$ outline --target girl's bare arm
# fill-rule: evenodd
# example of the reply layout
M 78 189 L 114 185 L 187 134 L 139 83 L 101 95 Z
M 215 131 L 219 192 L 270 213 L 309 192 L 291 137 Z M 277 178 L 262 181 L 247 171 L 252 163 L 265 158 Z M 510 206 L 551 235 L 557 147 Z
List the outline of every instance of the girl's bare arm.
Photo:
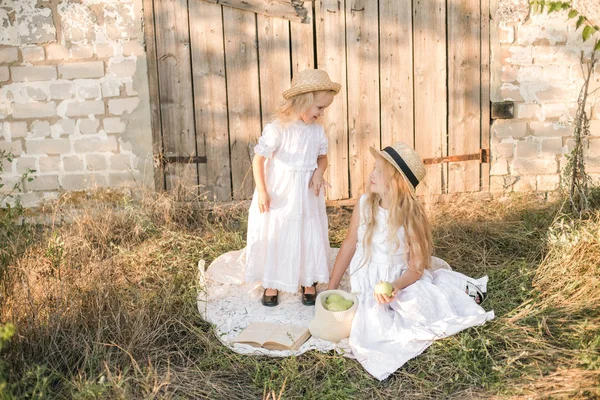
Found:
M 358 239 L 357 232 L 360 220 L 359 199 L 354 207 L 347 235 L 342 244 L 339 252 L 336 258 L 328 286 L 328 289 L 337 289 L 342 278 L 350 263 L 355 252 Z

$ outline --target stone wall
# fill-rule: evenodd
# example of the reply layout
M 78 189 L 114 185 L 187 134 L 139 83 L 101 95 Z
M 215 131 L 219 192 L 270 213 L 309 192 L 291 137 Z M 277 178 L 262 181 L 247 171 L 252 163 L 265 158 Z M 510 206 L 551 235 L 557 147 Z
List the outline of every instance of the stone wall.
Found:
M 153 187 L 152 146 L 146 60 L 144 46 L 141 0 L 0 0 L 0 149 L 11 151 L 16 157 L 12 162 L 4 161 L 3 190 L 8 191 L 23 172 L 29 169 L 35 170 L 33 182 L 26 182 L 22 201 L 25 206 L 34 206 L 42 200 L 55 198 L 63 191 L 88 189 L 94 187 Z
M 491 152 L 492 158 L 490 184 L 492 191 L 549 191 L 559 188 L 561 173 L 573 143 L 573 129 L 571 123 L 577 108 L 577 99 L 584 80 L 579 56 L 584 53 L 584 62 L 589 62 L 594 41 L 589 40 L 583 44 L 580 30 L 575 31 L 575 20 L 567 20 L 567 12 L 530 15 L 527 0 L 500 0 L 492 3 L 491 44 L 492 51 L 491 74 L 491 96 L 493 102 L 514 100 L 514 119 L 494 120 L 491 130 Z M 592 96 L 588 102 L 588 112 L 592 119 L 589 146 L 586 150 L 586 160 L 587 170 L 597 183 L 600 177 L 600 101 L 593 102 L 598 96 Z M 596 0 L 579 1 L 580 8 L 590 13 L 589 17 L 598 20 L 600 10 L 598 6 L 591 6 Z M 589 91 L 600 87 L 600 65 L 596 65 Z M 595 54 L 600 59 L 600 51 Z

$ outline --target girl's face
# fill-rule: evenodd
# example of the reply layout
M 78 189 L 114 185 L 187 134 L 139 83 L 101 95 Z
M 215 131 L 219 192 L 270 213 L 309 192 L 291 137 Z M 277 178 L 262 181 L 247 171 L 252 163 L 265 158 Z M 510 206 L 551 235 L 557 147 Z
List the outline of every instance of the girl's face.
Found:
M 375 193 L 382 195 L 384 194 L 386 187 L 385 183 L 384 168 L 384 160 L 378 157 L 375 160 L 375 165 L 373 170 L 370 175 L 370 192 Z
M 331 92 L 318 92 L 314 94 L 314 102 L 312 106 L 308 108 L 305 112 L 300 115 L 300 117 L 304 123 L 309 124 L 316 122 L 319 117 L 323 115 L 323 111 L 333 102 L 334 96 Z

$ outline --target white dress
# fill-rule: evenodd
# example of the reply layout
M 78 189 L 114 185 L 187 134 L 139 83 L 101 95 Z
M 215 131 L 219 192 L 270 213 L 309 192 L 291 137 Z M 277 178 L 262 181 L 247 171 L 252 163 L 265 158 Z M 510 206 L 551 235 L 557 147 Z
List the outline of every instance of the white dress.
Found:
M 380 207 L 376 219 L 375 230 L 373 234 L 371 260 L 360 268 L 363 255 L 363 246 L 362 242 L 366 228 L 364 224 L 363 213 L 366 196 L 360 198 L 361 222 L 358 228 L 358 244 L 349 268 L 352 292 L 358 295 L 359 304 L 353 323 L 349 342 L 354 355 L 367 371 L 379 380 L 383 380 L 409 360 L 420 354 L 435 340 L 449 336 L 469 327 L 482 324 L 494 318 L 493 311 L 487 312 L 465 293 L 467 281 L 478 286 L 486 292 L 487 276 L 476 280 L 454 271 L 442 268 L 432 271 L 426 270 L 418 281 L 400 291 L 394 300 L 387 305 L 377 303 L 373 296 L 374 286 L 382 280 L 390 282 L 398 278 L 407 268 L 404 254 L 406 250 L 403 227 L 398 232 L 401 244 L 400 249 L 388 251 L 386 224 L 387 210 Z M 434 258 L 437 264 L 444 261 Z
M 265 165 L 265 180 L 270 199 L 270 211 L 260 214 L 258 207 L 258 200 L 256 190 L 249 210 L 245 276 L 246 282 L 262 281 L 263 287 L 289 292 L 297 292 L 300 285 L 309 287 L 315 282 L 328 283 L 330 268 L 328 225 L 323 190 L 318 197 L 308 187 L 317 163 L 318 156 L 327 154 L 328 143 L 322 126 L 317 124 L 305 124 L 300 120 L 287 125 L 277 122 L 267 124 L 254 151 L 267 158 Z

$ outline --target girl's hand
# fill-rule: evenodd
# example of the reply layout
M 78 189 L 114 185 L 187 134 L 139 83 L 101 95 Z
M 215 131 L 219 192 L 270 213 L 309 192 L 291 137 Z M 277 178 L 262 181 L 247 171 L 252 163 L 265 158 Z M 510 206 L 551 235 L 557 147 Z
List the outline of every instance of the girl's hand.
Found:
M 269 195 L 267 191 L 259 191 L 258 194 L 258 205 L 260 213 L 269 212 L 270 208 L 270 199 Z
M 393 301 L 395 298 L 398 292 L 397 290 L 393 290 L 391 296 L 387 296 L 386 294 L 378 294 L 374 293 L 374 296 L 376 300 L 379 304 L 387 304 Z
M 313 189 L 316 196 L 320 196 L 319 195 L 322 188 L 325 194 L 325 192 L 327 187 L 331 188 L 331 185 L 327 182 L 324 179 L 322 174 L 319 170 L 315 170 L 312 176 L 311 180 L 308 187 Z

